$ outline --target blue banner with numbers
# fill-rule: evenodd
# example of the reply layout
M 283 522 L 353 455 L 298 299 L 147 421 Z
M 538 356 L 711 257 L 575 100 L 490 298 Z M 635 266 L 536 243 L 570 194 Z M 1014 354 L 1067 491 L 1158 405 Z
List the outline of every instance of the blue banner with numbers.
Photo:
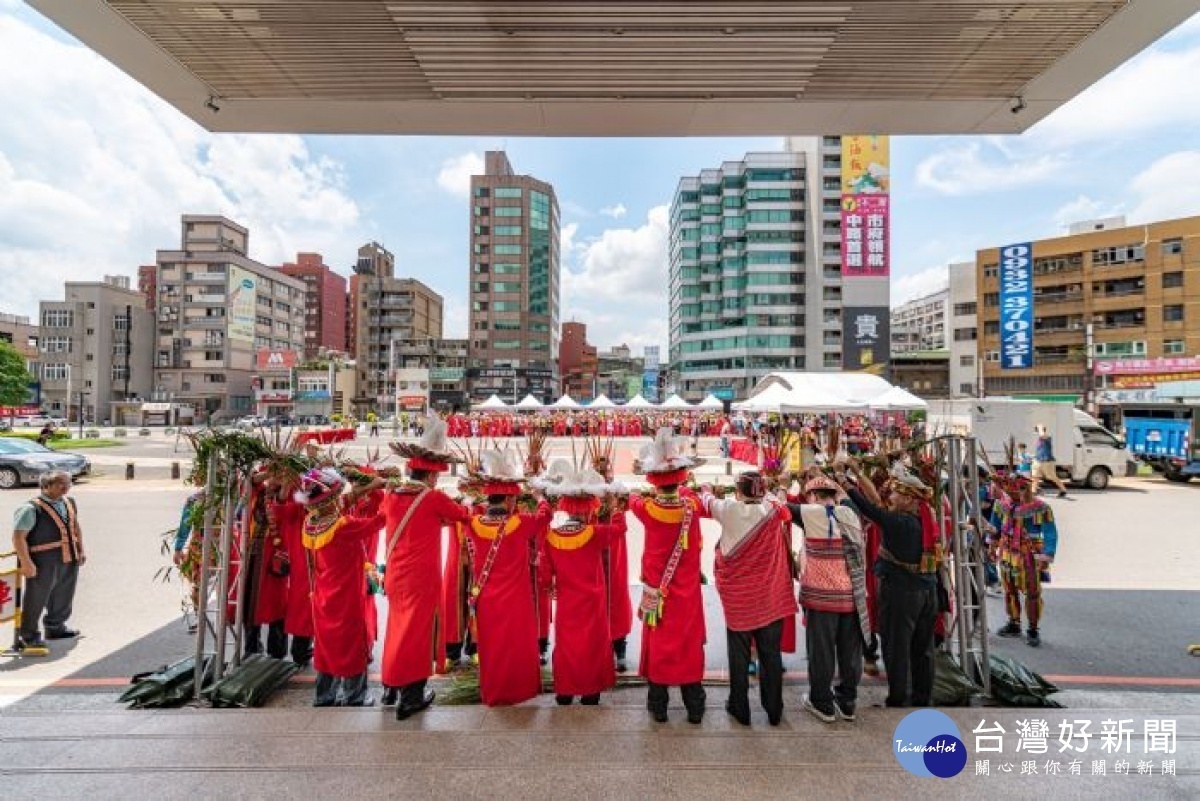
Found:
M 1033 284 L 1033 259 L 1031 242 L 1004 247 L 1001 251 L 999 270 L 1000 287 L 999 300 L 1000 306 L 1001 368 L 1005 370 L 1028 369 L 1033 366 L 1034 301 Z

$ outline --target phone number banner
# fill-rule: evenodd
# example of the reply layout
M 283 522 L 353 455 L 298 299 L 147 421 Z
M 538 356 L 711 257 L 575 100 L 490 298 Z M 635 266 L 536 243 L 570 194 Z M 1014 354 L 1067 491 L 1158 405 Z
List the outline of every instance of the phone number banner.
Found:
M 890 211 L 889 196 L 882 194 L 844 196 L 842 200 L 841 224 L 843 272 L 843 277 L 885 277 L 889 275 L 890 252 L 889 221 Z
M 1002 247 L 1000 262 L 1000 303 L 1001 369 L 1006 370 L 1030 369 L 1033 365 L 1033 332 L 1034 326 L 1033 259 L 1031 242 Z

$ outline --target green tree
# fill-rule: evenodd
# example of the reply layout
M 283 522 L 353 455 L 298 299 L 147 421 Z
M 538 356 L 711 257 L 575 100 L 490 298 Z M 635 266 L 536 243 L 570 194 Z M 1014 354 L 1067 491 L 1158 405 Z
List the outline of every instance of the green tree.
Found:
M 0 341 L 0 406 L 16 407 L 24 404 L 28 396 L 28 388 L 33 379 L 26 367 L 26 360 L 11 343 Z

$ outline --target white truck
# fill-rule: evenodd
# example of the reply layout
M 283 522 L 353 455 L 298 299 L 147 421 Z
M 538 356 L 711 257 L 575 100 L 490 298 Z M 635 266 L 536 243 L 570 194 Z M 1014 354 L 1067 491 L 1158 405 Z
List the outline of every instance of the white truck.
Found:
M 1035 451 L 1037 426 L 1045 426 L 1050 436 L 1060 478 L 1098 490 L 1106 488 L 1112 477 L 1136 475 L 1137 465 L 1122 440 L 1106 429 L 1094 418 L 1069 404 L 1001 398 L 930 401 L 926 423 L 929 435 L 960 433 L 974 436 L 993 465 L 998 466 L 1004 462 L 1006 443 L 1026 444 L 1031 454 Z

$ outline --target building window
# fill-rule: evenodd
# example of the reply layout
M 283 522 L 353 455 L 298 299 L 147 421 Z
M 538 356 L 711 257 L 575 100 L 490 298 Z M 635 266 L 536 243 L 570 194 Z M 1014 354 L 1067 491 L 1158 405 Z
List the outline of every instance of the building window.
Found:
M 72 352 L 72 337 L 49 336 L 42 339 L 42 352 L 49 353 L 68 353 Z
M 48 310 L 43 312 L 42 317 L 42 326 L 50 328 L 69 328 L 73 326 L 73 311 L 67 310 Z
M 474 196 L 478 198 L 485 198 L 489 196 L 489 187 L 483 186 L 477 186 L 474 190 Z
M 967 316 L 977 314 L 977 304 L 974 302 L 970 302 L 966 303 L 954 304 L 954 315 Z
M 972 355 L 961 355 L 960 358 L 960 367 L 973 367 L 975 363 L 975 357 Z
M 972 341 L 977 341 L 978 328 L 971 328 L 961 328 L 955 329 L 954 339 L 959 342 Z
M 223 352 L 218 350 L 216 351 L 205 351 L 205 359 L 209 361 L 219 361 L 223 359 Z
M 520 255 L 522 252 L 522 246 L 518 244 L 495 244 L 493 251 L 496 255 Z
M 130 378 L 129 365 L 119 364 L 112 366 L 111 374 L 113 381 L 122 381 Z
M 1179 238 L 1163 240 L 1162 245 L 1162 251 L 1163 255 L 1178 255 L 1183 253 L 1183 240 Z
M 975 391 L 975 385 L 972 383 L 964 383 L 960 385 L 960 394 L 965 395 L 974 395 Z
M 518 237 L 522 235 L 522 227 L 518 225 L 498 225 L 494 227 L 493 232 L 495 236 L 501 236 Z
M 1118 342 L 1099 343 L 1095 345 L 1095 352 L 1096 356 L 1111 357 L 1145 356 L 1147 350 L 1145 341 L 1125 341 Z
M 1175 272 L 1167 272 L 1162 275 L 1162 286 L 1164 289 L 1171 288 L 1179 288 L 1184 286 L 1184 274 L 1181 270 Z
M 1179 355 L 1185 353 L 1186 344 L 1184 339 L 1171 339 L 1164 341 L 1163 347 L 1165 355 Z
M 204 380 L 208 383 L 225 383 L 225 375 L 222 373 L 211 373 L 209 374 L 204 374 Z
M 1164 322 L 1182 322 L 1184 319 L 1184 306 L 1181 304 L 1165 305 L 1163 308 L 1163 318 Z
M 1145 249 L 1143 245 L 1133 245 L 1129 246 L 1111 247 L 1099 249 L 1092 252 L 1094 266 L 1109 266 L 1144 261 Z
M 475 235 L 489 235 L 490 231 L 490 227 L 483 225 L 475 225 L 473 229 Z
M 57 364 L 44 364 L 42 367 L 43 380 L 49 381 L 60 380 L 66 380 L 69 373 L 69 365 L 62 363 Z
M 494 193 L 494 197 L 498 199 L 503 199 L 522 198 L 522 189 L 519 187 L 497 187 Z
M 986 361 L 992 363 L 996 363 L 1000 361 L 1000 354 L 999 350 L 991 350 L 986 353 Z

